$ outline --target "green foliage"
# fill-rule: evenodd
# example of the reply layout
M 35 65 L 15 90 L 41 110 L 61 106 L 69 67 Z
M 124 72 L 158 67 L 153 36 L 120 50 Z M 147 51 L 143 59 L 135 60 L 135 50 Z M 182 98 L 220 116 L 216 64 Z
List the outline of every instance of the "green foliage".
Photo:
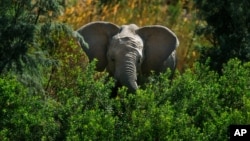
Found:
M 113 103 L 110 97 L 111 89 L 114 85 L 114 81 L 109 78 L 107 78 L 107 74 L 101 75 L 94 73 L 95 62 L 92 62 L 87 68 L 84 73 L 78 73 L 78 77 L 76 81 L 76 86 L 74 89 L 66 88 L 62 88 L 57 95 L 59 101 L 64 107 L 62 111 L 59 116 L 64 130 L 61 139 L 66 140 L 99 140 L 112 139 L 113 137 L 112 131 L 114 131 L 114 127 L 115 117 L 113 117 L 112 107 Z
M 15 79 L 17 78 L 5 77 L 0 79 L 0 110 L 1 108 L 0 115 L 1 120 L 0 123 L 0 140 L 53 140 L 58 133 L 59 125 L 54 118 L 54 114 L 60 106 L 52 99 L 39 96 L 30 95 L 27 91 L 28 90 Z
M 59 0 L 50 1 L 44 0 L 25 0 L 27 1 L 19 0 L 10 1 L 8 0 L 2 0 L 0 3 L 0 38 L 1 42 L 0 47 L 0 75 L 4 75 L 11 71 L 14 74 L 18 74 L 18 78 L 20 82 L 33 89 L 29 89 L 29 92 L 33 93 L 37 92 L 38 93 L 44 91 L 43 87 L 44 77 L 44 71 L 48 69 L 52 64 L 56 64 L 56 61 L 51 58 L 50 54 L 54 49 L 59 47 L 59 42 L 62 37 L 69 36 L 72 34 L 72 29 L 61 23 L 52 22 L 60 13 L 62 10 L 61 1 Z
M 222 76 L 218 74 L 205 65 L 197 63 L 192 71 L 190 69 L 181 75 L 177 73 L 172 82 L 168 79 L 170 72 L 163 73 L 158 76 L 154 75 L 149 78 L 148 83 L 134 94 L 128 94 L 125 87 L 120 88 L 116 98 L 110 98 L 112 88 L 115 82 L 105 74 L 96 73 L 94 70 L 95 63 L 91 63 L 83 73 L 79 73 L 74 88 L 68 87 L 61 87 L 55 95 L 51 96 L 31 96 L 23 86 L 13 78 L 5 77 L 0 79 L 1 108 L 0 135 L 1 140 L 68 140 L 206 140 L 228 140 L 228 126 L 231 124 L 250 124 L 250 84 L 249 80 L 250 76 L 250 64 L 241 62 L 237 59 L 232 59 L 224 66 Z
M 207 0 L 194 0 L 196 5 L 199 10 L 200 19 L 205 20 L 207 24 L 199 27 L 197 30 L 198 35 L 202 34 L 206 36 L 211 43 L 211 47 L 203 47 L 200 49 L 201 55 L 201 61 L 204 63 L 209 56 L 211 59 L 210 65 L 212 69 L 216 70 L 220 73 L 223 66 L 223 63 L 225 63 L 231 58 L 237 57 L 244 62 L 250 61 L 250 30 L 249 26 L 250 18 L 250 14 L 249 10 L 250 2 L 247 0 L 242 0 L 238 1 L 230 0 L 223 1 L 219 0 L 213 0 L 208 2 Z
M 60 12 L 60 7 L 58 1 L 48 2 L 44 0 L 38 1 L 30 0 L 22 1 L 18 0 L 16 1 L 2 0 L 0 3 L 0 14 L 1 12 L 0 21 L 1 23 L 0 28 L 1 32 L 0 37 L 1 42 L 0 47 L 1 52 L 0 57 L 1 55 L 0 61 L 1 59 L 0 66 L 0 73 L 7 69 L 8 70 L 22 71 L 26 67 L 33 67 L 37 68 L 38 66 L 34 56 L 39 56 L 40 46 L 37 44 L 36 39 L 38 35 L 36 33 L 38 29 L 38 23 L 45 23 L 49 21 L 56 15 Z

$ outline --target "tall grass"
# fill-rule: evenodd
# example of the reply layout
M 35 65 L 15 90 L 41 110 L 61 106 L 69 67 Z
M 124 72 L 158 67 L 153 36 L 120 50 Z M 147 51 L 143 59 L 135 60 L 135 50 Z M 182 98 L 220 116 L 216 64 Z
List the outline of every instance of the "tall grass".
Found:
M 99 2 L 92 0 L 88 0 L 84 1 L 77 1 L 75 5 L 66 8 L 63 14 L 58 20 L 65 22 L 70 25 L 75 29 L 76 29 L 87 23 L 94 21 L 107 21 L 112 22 L 118 25 L 134 23 L 140 26 L 153 25 L 162 25 L 168 27 L 176 33 L 180 41 L 180 45 L 177 51 L 178 57 L 178 64 L 177 68 L 182 72 L 188 67 L 192 67 L 193 63 L 199 56 L 198 52 L 194 51 L 194 47 L 197 46 L 202 39 L 201 37 L 196 37 L 194 33 L 197 24 L 201 23 L 196 17 L 196 12 L 193 5 L 192 1 L 187 2 L 184 0 L 168 3 L 163 0 L 129 0 L 131 1 L 123 0 L 116 1 L 108 4 L 102 4 Z

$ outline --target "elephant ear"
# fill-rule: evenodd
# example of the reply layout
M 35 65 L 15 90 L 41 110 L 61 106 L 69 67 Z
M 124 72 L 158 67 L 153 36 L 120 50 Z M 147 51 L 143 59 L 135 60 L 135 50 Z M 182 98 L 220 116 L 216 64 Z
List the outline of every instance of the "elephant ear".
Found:
M 152 70 L 158 72 L 162 71 L 164 68 L 164 61 L 166 61 L 172 53 L 178 47 L 179 43 L 179 42 L 175 34 L 169 29 L 163 26 L 158 25 L 154 25 L 152 26 L 146 26 L 141 28 L 136 31 L 139 36 L 141 37 L 144 43 L 144 58 L 143 62 L 141 66 L 141 71 L 146 74 L 150 73 Z
M 85 25 L 78 29 L 77 32 L 82 36 L 84 40 L 87 44 L 82 44 L 81 41 L 79 41 L 81 46 L 86 53 L 90 61 L 92 61 L 95 57 L 98 61 L 96 65 L 96 70 L 99 71 L 103 71 L 107 65 L 107 59 L 106 57 L 107 47 L 112 37 L 113 36 L 119 32 L 119 28 L 117 25 L 107 22 L 103 22 L 99 21 L 97 22 L 93 22 Z

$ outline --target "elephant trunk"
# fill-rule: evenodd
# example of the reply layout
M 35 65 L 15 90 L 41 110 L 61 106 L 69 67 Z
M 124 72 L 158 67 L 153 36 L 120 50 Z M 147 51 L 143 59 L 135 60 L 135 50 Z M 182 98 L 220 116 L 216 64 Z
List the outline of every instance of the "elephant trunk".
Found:
M 137 81 L 136 68 L 134 61 L 128 60 L 123 62 L 124 65 L 117 69 L 116 70 L 116 74 L 115 76 L 117 80 L 121 83 L 121 85 L 125 86 L 129 89 L 127 90 L 132 93 L 136 91 L 136 89 L 138 89 Z

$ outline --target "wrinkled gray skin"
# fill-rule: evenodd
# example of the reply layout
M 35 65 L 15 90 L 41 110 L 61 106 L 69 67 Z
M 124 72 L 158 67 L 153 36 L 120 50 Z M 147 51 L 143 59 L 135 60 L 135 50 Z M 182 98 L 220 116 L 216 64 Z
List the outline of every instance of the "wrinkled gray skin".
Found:
M 130 92 L 134 92 L 138 88 L 137 81 L 138 74 L 147 75 L 152 71 L 161 72 L 169 68 L 174 71 L 176 64 L 176 49 L 179 45 L 179 41 L 174 33 L 166 27 L 158 25 L 148 26 L 142 27 L 140 28 L 134 24 L 124 25 L 120 27 L 112 23 L 106 22 L 93 22 L 83 26 L 79 29 L 77 31 L 84 39 L 88 45 L 84 44 L 80 41 L 79 41 L 83 49 L 91 62 L 95 57 L 98 61 L 96 67 L 97 71 L 102 71 L 105 69 L 122 85 L 126 86 Z

